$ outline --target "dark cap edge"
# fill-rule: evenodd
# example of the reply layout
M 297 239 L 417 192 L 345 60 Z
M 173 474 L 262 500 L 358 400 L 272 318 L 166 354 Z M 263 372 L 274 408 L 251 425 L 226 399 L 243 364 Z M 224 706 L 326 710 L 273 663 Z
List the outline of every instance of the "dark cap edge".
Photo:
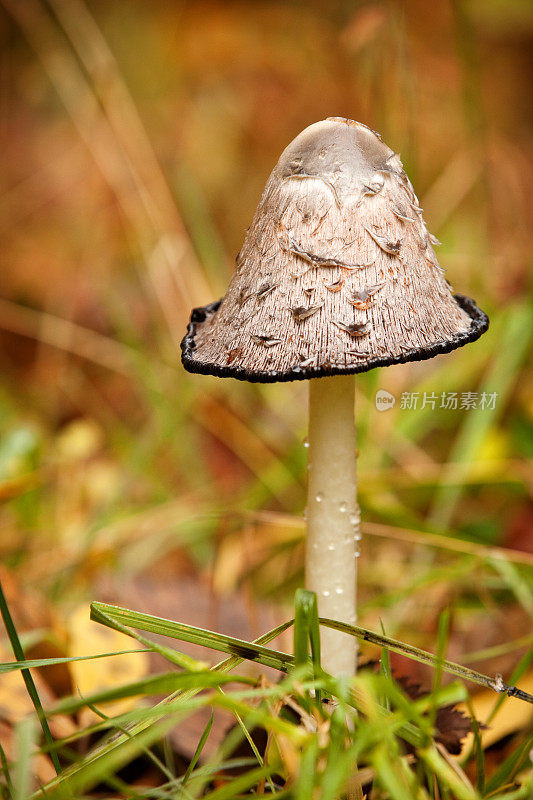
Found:
M 376 357 L 362 364 L 355 364 L 348 367 L 297 367 L 285 372 L 263 371 L 253 372 L 239 367 L 223 366 L 198 361 L 194 359 L 196 326 L 205 321 L 209 315 L 216 312 L 220 305 L 221 299 L 206 306 L 193 309 L 186 334 L 181 343 L 182 363 L 187 372 L 230 378 L 257 383 L 266 383 L 285 382 L 338 375 L 362 373 L 378 367 L 388 366 L 415 361 L 426 360 L 438 355 L 452 351 L 478 339 L 489 328 L 489 319 L 471 298 L 458 294 L 453 296 L 458 304 L 470 317 L 472 321 L 470 329 L 466 332 L 457 334 L 447 341 L 435 343 L 426 347 L 413 349 L 394 357 Z

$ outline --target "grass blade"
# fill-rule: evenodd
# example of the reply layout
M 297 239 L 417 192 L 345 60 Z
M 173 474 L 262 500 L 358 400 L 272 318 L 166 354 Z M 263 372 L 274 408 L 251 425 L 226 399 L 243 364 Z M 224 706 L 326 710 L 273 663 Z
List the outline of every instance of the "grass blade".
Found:
M 78 769 L 67 777 L 65 773 L 46 787 L 47 797 L 51 800 L 65 800 L 66 792 L 70 792 L 72 796 L 78 797 L 93 786 L 106 780 L 107 777 L 113 775 L 145 749 L 164 736 L 175 725 L 183 714 L 175 712 L 165 719 L 156 721 L 150 728 L 139 731 L 133 736 L 125 736 L 118 739 L 114 748 L 104 752 L 96 752 L 78 764 Z
M 258 767 L 257 769 L 249 771 L 227 784 L 211 792 L 204 796 L 204 800 L 235 800 L 240 793 L 245 793 L 261 780 L 269 776 L 272 772 L 272 767 Z
M 533 742 L 533 735 L 530 735 L 520 747 L 514 749 L 486 783 L 486 794 L 489 795 L 506 785 L 512 782 L 515 776 L 528 758 Z
M 392 680 L 392 673 L 390 661 L 389 652 L 386 647 L 381 647 L 380 667 L 380 671 L 387 680 Z M 390 711 L 390 700 L 388 696 L 384 696 L 382 703 L 387 710 Z M 386 635 L 384 626 L 382 621 L 380 618 L 380 623 L 383 635 Z
M 533 648 L 530 648 L 520 660 L 510 676 L 511 683 L 516 683 L 516 681 L 520 680 L 523 675 L 525 675 L 530 666 L 533 662 Z M 494 707 L 485 722 L 486 724 L 490 724 L 506 699 L 505 695 L 498 698 Z
M 518 790 L 503 794 L 492 795 L 489 800 L 530 800 L 533 796 L 533 779 L 528 779 Z
M 123 626 L 129 626 L 150 632 L 207 647 L 286 672 L 294 662 L 293 657 L 287 654 L 218 633 L 130 610 L 94 601 L 91 605 L 91 619 L 126 633 Z
M 199 661 L 186 654 L 180 652 L 173 648 L 170 648 L 153 641 L 132 630 L 115 619 L 111 627 L 120 632 L 137 640 L 147 648 L 152 651 L 160 655 L 175 665 L 190 671 L 202 671 L 208 668 L 208 664 Z
M 67 664 L 79 661 L 83 661 L 129 654 L 138 653 L 139 649 L 128 650 L 74 657 L 66 657 L 48 658 L 28 660 L 24 660 L 13 662 L 0 662 L 0 674 L 4 674 L 19 670 L 35 668 L 61 664 Z
M 480 795 L 471 785 L 464 782 L 457 773 L 445 760 L 438 752 L 434 745 L 419 750 L 419 755 L 428 766 L 432 774 L 436 775 L 439 779 L 453 794 L 459 800 L 480 800 Z
M 411 800 L 412 796 L 404 776 L 398 769 L 398 763 L 397 759 L 392 759 L 389 750 L 383 745 L 376 747 L 373 755 L 372 762 L 381 785 L 388 793 L 392 800 Z
M 317 738 L 312 738 L 308 747 L 304 749 L 301 758 L 300 766 L 297 779 L 295 786 L 295 800 L 306 800 L 313 796 L 313 792 L 315 785 L 315 780 L 317 773 L 317 761 L 319 753 L 319 748 Z
M 321 650 L 317 600 L 316 593 L 300 588 L 296 590 L 295 599 L 294 640 L 294 662 L 296 667 L 305 666 L 309 661 L 309 646 L 311 649 L 311 659 L 314 677 L 319 677 L 321 673 Z M 316 695 L 317 704 L 321 704 L 321 695 L 318 689 Z
M 50 714 L 72 714 L 87 705 L 94 705 L 140 695 L 170 694 L 178 690 L 193 688 L 198 689 L 217 687 L 221 684 L 234 683 L 242 683 L 253 686 L 256 682 L 254 678 L 224 675 L 210 671 L 203 673 L 194 672 L 186 673 L 166 673 L 153 676 L 137 681 L 96 692 L 86 697 L 68 697 L 61 700 L 50 710 Z
M 14 787 L 13 796 L 14 800 L 26 800 L 29 796 L 31 773 L 31 764 L 32 752 L 34 744 L 34 734 L 33 719 L 26 717 L 17 724 L 16 731 L 17 757 L 14 770 Z
M 480 729 L 470 698 L 467 698 L 467 705 L 469 710 L 472 730 L 474 741 L 474 748 L 476 764 L 476 783 L 478 792 L 483 795 L 485 791 L 485 759 Z
M 514 593 L 517 600 L 528 614 L 533 619 L 533 592 L 529 584 L 520 574 L 516 566 L 508 561 L 500 559 L 488 559 L 488 562 L 503 579 L 512 592 Z
M 214 715 L 212 711 L 210 718 L 203 731 L 193 756 L 182 779 L 182 786 L 184 787 L 187 783 L 196 765 L 206 743 L 212 728 L 214 719 Z
M 356 626 L 324 618 L 319 618 L 320 624 L 351 635 L 363 641 L 374 643 L 381 647 L 385 646 L 392 650 L 422 663 L 428 664 L 434 668 L 440 667 L 448 673 L 489 688 L 501 694 L 516 697 L 526 702 L 533 704 L 533 696 L 528 693 L 513 686 L 507 686 L 500 677 L 492 678 L 453 662 L 439 658 L 428 652 L 407 644 Z
M 6 786 L 10 800 L 12 800 L 14 796 L 14 789 L 9 768 L 9 765 L 3 748 L 0 742 L 0 763 L 3 775 L 5 780 Z
M 45 740 L 50 752 L 50 756 L 57 775 L 61 774 L 61 766 L 55 749 L 54 742 L 34 681 L 28 668 L 20 670 L 29 695 L 34 706 Z M 0 580 L 0 610 L 4 623 L 15 657 L 19 661 L 24 661 L 25 657 L 3 590 L 2 585 Z

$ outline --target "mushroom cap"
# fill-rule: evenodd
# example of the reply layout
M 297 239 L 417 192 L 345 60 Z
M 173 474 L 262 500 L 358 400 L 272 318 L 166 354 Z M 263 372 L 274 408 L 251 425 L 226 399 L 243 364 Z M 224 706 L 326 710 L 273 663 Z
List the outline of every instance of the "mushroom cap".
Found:
M 188 371 L 258 382 L 286 381 L 366 371 L 375 367 L 430 358 L 476 340 L 488 327 L 488 317 L 468 298 L 452 294 L 432 247 L 438 241 L 428 233 L 417 198 L 399 158 L 374 131 L 361 123 L 336 117 L 311 124 L 288 145 L 272 171 L 237 259 L 235 271 L 224 299 L 193 311 L 187 333 L 182 342 L 182 362 Z

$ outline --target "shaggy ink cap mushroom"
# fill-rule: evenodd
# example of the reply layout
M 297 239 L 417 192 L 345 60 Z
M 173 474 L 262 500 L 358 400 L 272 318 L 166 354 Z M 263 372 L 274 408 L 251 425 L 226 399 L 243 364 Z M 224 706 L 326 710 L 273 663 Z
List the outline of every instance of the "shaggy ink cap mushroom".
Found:
M 428 233 L 417 198 L 397 155 L 383 143 L 380 136 L 362 124 L 336 117 L 309 126 L 285 149 L 269 178 L 247 234 L 226 296 L 215 304 L 194 310 L 182 347 L 182 362 L 189 371 L 263 382 L 337 376 L 326 380 L 309 380 L 308 478 L 305 586 L 317 595 L 319 616 L 353 625 L 357 618 L 357 560 L 360 536 L 357 488 L 354 373 L 385 365 L 428 358 L 476 340 L 488 326 L 487 318 L 468 297 L 453 296 L 433 251 L 437 241 Z M 321 632 L 322 667 L 333 675 L 354 675 L 357 661 L 356 640 L 323 625 Z
M 188 331 L 182 342 L 182 362 L 188 371 L 258 382 L 275 382 L 363 372 L 375 367 L 426 359 L 475 341 L 488 328 L 488 319 L 471 298 L 452 294 L 432 247 L 439 243 L 427 230 L 419 203 L 399 157 L 367 125 L 341 118 L 330 118 L 308 126 L 285 149 L 270 176 L 236 262 L 236 268 L 224 299 L 193 311 Z

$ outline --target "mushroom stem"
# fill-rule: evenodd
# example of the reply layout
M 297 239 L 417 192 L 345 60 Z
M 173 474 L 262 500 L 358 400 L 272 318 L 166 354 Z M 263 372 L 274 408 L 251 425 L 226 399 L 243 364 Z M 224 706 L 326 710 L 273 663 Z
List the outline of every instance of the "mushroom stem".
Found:
M 354 417 L 355 376 L 348 375 L 314 379 L 309 382 L 309 433 L 306 568 L 306 587 L 317 594 L 319 615 L 351 624 L 356 624 L 356 594 L 357 560 L 359 549 L 359 508 L 357 503 L 356 436 Z M 322 626 L 321 633 L 322 667 L 334 675 L 355 674 L 357 658 L 357 644 L 354 638 Z

